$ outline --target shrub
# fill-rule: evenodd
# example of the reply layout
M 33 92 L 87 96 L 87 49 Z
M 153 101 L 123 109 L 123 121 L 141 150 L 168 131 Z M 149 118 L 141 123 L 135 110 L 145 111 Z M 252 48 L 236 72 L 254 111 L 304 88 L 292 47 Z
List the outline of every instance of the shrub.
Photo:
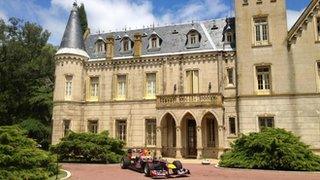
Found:
M 51 147 L 51 151 L 59 155 L 59 160 L 64 161 L 92 162 L 115 163 L 119 162 L 121 158 L 124 154 L 123 148 L 124 146 L 124 142 L 117 139 L 111 138 L 109 137 L 109 133 L 106 131 L 99 133 L 101 134 L 87 133 L 75 133 L 70 131 L 68 135 L 62 139 L 60 143 Z
M 225 167 L 241 168 L 258 169 L 287 170 L 304 171 L 320 171 L 320 157 L 314 154 L 313 153 L 306 144 L 302 143 L 299 138 L 292 133 L 281 129 L 266 128 L 259 133 L 251 133 L 248 135 L 244 135 L 238 139 L 231 145 L 232 149 L 221 156 L 221 160 L 219 163 L 220 166 Z
M 37 143 L 33 140 L 26 137 L 26 132 L 17 126 L 1 126 L 0 129 L 0 179 L 46 179 L 50 176 L 57 172 L 57 168 L 55 163 L 56 159 L 51 155 L 47 152 L 44 151 L 37 148 Z
M 50 131 L 51 131 L 49 127 L 45 125 L 38 120 L 30 118 L 29 118 L 26 120 L 21 122 L 19 125 L 22 129 L 26 130 L 28 137 L 33 139 L 37 141 L 38 144 L 40 144 L 42 149 L 47 150 L 49 149 L 49 145 L 50 143 L 49 141 L 51 133 Z

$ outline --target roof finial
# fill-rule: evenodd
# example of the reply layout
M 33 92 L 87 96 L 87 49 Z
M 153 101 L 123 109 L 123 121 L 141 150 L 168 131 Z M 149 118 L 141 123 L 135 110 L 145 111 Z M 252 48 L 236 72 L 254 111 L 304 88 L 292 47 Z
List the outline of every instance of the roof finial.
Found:
M 152 28 L 153 32 L 155 30 L 155 26 L 153 21 Z
M 78 9 L 77 0 L 75 0 L 73 4 L 73 9 L 71 10 L 76 11 Z

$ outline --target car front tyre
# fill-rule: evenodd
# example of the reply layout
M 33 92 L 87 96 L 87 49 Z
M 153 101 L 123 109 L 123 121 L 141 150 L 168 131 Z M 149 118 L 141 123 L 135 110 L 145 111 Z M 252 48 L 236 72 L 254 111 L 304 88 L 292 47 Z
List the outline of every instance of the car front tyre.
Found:
M 126 169 L 130 166 L 130 162 L 128 158 L 125 157 L 121 159 L 121 164 L 120 164 L 122 169 Z

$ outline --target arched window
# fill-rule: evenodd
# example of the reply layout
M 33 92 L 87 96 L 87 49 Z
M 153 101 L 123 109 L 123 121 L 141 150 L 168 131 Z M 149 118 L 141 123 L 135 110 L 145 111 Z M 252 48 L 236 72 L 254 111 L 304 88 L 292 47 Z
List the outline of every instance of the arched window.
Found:
M 148 49 L 156 49 L 160 48 L 161 44 L 161 39 L 156 32 L 153 32 L 149 38 L 149 44 Z
M 106 48 L 105 43 L 102 39 L 98 39 L 95 44 L 95 52 L 99 53 L 100 52 L 105 52 Z
M 191 48 L 192 47 L 198 47 L 201 40 L 201 36 L 199 32 L 197 30 L 193 29 L 187 34 L 187 46 Z
M 125 35 L 122 40 L 122 51 L 125 52 L 130 51 L 132 47 L 132 42 L 128 36 L 129 35 Z

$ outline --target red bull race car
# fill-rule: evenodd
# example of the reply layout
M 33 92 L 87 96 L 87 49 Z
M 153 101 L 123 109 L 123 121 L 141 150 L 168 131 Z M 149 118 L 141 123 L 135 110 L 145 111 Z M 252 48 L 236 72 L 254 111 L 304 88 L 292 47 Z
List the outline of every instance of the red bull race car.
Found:
M 128 149 L 128 151 L 127 155 L 122 158 L 121 161 L 121 168 L 124 169 L 130 169 L 143 173 L 147 176 L 153 178 L 162 178 L 179 177 L 186 176 L 190 175 L 190 171 L 187 169 L 183 168 L 182 163 L 179 161 L 174 161 L 170 163 L 163 159 L 157 159 L 150 156 L 150 152 L 146 149 Z

